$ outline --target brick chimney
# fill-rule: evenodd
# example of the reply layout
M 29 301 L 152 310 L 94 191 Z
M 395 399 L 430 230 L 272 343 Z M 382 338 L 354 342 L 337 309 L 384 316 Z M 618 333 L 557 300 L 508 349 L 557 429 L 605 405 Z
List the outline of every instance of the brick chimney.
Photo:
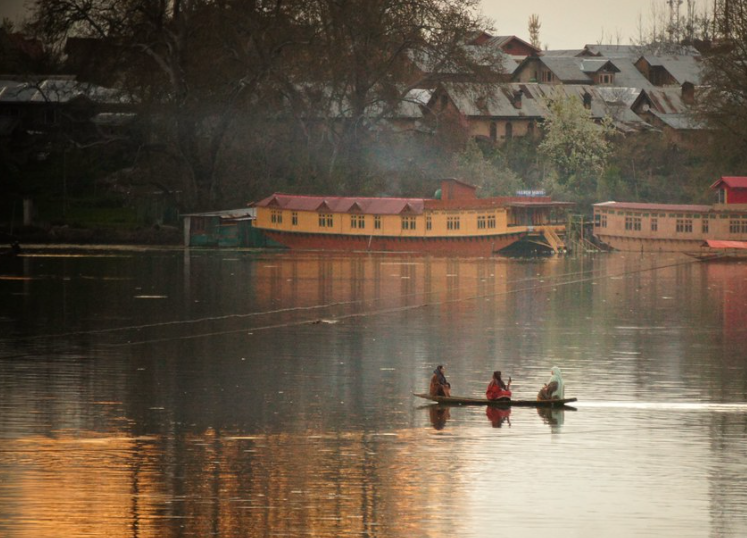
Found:
M 514 92 L 513 95 L 513 106 L 517 109 L 521 109 L 522 107 L 523 95 L 523 90 L 519 90 Z
M 683 102 L 688 105 L 693 105 L 695 101 L 694 86 L 691 82 L 686 82 L 682 84 L 681 91 L 681 98 Z

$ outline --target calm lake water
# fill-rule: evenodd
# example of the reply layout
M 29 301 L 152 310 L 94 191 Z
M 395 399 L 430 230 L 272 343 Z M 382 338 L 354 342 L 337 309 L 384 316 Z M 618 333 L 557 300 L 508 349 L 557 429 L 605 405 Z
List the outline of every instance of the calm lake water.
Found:
M 279 252 L 97 249 L 28 251 L 24 257 L 0 261 L 0 537 L 177 537 L 188 536 L 539 537 L 745 537 L 747 527 L 747 264 L 697 263 L 682 255 L 617 253 L 576 258 L 470 259 Z M 533 399 L 554 364 L 563 370 L 567 395 L 578 397 L 577 409 L 544 413 L 530 407 L 495 413 L 480 407 L 441 408 L 411 395 L 425 390 L 436 364 L 444 364 L 455 395 L 482 395 L 494 369 L 512 376 L 515 397 Z

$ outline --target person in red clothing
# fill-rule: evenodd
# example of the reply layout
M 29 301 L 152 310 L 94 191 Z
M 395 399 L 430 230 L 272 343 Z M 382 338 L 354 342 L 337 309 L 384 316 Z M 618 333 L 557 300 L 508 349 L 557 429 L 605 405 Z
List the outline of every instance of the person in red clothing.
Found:
M 496 400 L 504 398 L 510 398 L 512 394 L 510 390 L 511 378 L 509 377 L 508 385 L 502 380 L 500 371 L 494 371 L 492 379 L 487 388 L 486 394 L 487 400 Z

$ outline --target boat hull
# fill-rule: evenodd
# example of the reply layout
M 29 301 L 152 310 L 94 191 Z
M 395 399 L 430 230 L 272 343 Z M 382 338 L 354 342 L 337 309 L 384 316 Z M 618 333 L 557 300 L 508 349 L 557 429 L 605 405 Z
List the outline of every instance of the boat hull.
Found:
M 263 229 L 263 233 L 269 238 L 287 248 L 305 250 L 353 251 L 370 252 L 411 252 L 429 254 L 441 254 L 484 257 L 500 251 L 517 242 L 525 236 L 526 232 L 491 235 L 452 237 L 429 237 L 322 234 L 291 232 Z
M 494 400 L 488 400 L 484 398 L 452 397 L 434 396 L 425 393 L 421 394 L 415 394 L 415 396 L 442 404 L 455 405 L 478 405 L 508 407 L 562 407 L 570 403 L 577 401 L 577 398 L 571 398 L 555 400 L 512 400 L 508 399 Z

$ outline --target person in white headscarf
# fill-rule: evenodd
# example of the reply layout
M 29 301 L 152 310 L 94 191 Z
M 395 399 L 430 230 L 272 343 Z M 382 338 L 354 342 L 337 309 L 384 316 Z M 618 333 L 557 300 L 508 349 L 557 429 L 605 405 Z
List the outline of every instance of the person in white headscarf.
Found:
M 539 400 L 564 399 L 564 385 L 560 370 L 557 366 L 553 366 L 551 370 L 551 376 L 547 383 L 538 393 L 537 398 Z

